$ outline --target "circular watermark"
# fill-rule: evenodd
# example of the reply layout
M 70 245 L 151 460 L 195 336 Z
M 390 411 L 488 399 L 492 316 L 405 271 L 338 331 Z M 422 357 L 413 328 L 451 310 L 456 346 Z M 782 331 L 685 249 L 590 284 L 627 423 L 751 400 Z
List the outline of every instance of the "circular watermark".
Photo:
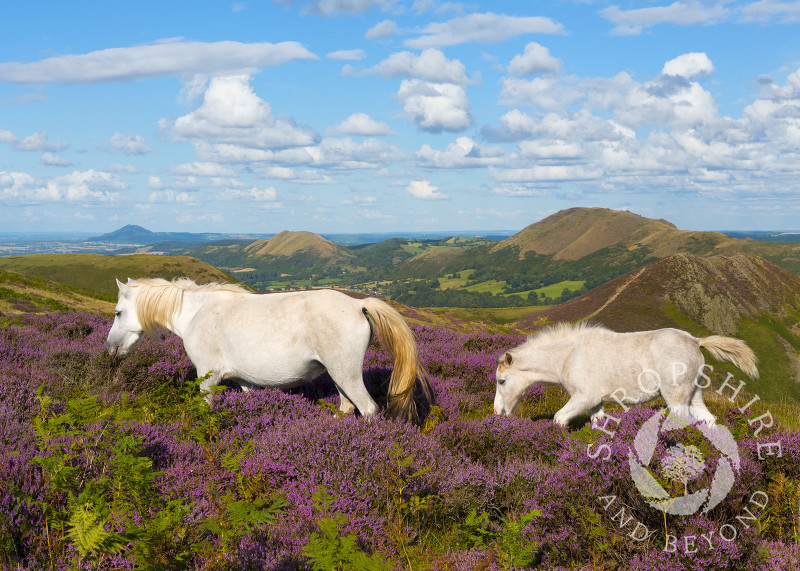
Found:
M 736 472 L 741 468 L 737 444 L 727 427 L 716 424 L 712 426 L 702 422 L 696 427 L 720 454 L 717 459 L 715 471 L 710 486 L 689 493 L 689 484 L 705 470 L 706 460 L 698 446 L 679 443 L 668 449 L 660 464 L 660 474 L 670 480 L 683 482 L 685 494 L 674 497 L 659 483 L 649 470 L 661 435 L 687 428 L 697 421 L 689 417 L 660 410 L 643 424 L 634 438 L 633 446 L 627 454 L 632 478 L 638 490 L 652 507 L 672 515 L 690 515 L 698 512 L 707 513 L 722 501 L 733 487 Z

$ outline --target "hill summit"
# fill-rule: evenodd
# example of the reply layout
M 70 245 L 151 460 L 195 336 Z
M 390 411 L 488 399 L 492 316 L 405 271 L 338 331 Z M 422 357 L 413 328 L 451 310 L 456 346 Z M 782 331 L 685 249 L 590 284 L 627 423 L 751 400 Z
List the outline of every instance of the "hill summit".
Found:
M 330 241 L 314 233 L 306 231 L 283 231 L 268 239 L 255 241 L 244 247 L 244 253 L 255 258 L 276 257 L 290 257 L 299 253 L 309 254 L 322 259 L 343 260 L 353 258 L 352 254 Z

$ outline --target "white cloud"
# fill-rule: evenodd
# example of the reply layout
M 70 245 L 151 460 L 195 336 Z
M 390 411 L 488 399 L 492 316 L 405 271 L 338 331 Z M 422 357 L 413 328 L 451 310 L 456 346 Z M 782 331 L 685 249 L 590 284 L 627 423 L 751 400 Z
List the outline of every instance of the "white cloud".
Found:
M 389 20 L 384 20 L 376 24 L 365 33 L 364 38 L 370 40 L 376 40 L 385 38 L 398 33 L 398 28 L 396 22 Z
M 0 79 L 14 83 L 93 83 L 115 81 L 127 81 L 144 78 L 171 76 L 183 76 L 196 73 L 213 74 L 237 72 L 282 64 L 297 60 L 318 58 L 298 42 L 285 42 L 274 44 L 265 42 L 248 44 L 234 41 L 208 42 L 172 41 L 168 42 L 123 48 L 111 48 L 83 54 L 58 56 L 30 63 L 0 63 Z
M 386 123 L 375 121 L 366 113 L 356 113 L 351 115 L 342 122 L 326 130 L 326 135 L 346 135 L 369 136 L 388 136 L 396 134 Z
M 501 164 L 507 159 L 507 153 L 500 147 L 484 148 L 469 137 L 458 137 L 455 142 L 448 145 L 444 151 L 436 150 L 424 143 L 417 153 L 417 157 L 423 166 L 441 168 L 475 168 Z
M 105 202 L 117 200 L 119 196 L 118 191 L 127 189 L 127 184 L 111 173 L 90 169 L 86 171 L 74 171 L 73 173 L 49 179 L 36 180 L 26 173 L 0 172 L 0 199 L 7 203 L 73 202 Z
M 530 42 L 526 46 L 523 54 L 515 56 L 511 61 L 508 67 L 509 72 L 512 73 L 525 76 L 540 73 L 558 73 L 561 68 L 561 64 L 560 60 L 551 56 L 549 50 L 545 47 L 535 42 Z
M 414 79 L 402 81 L 397 96 L 402 103 L 406 115 L 415 122 L 423 130 L 432 132 L 451 131 L 461 131 L 471 126 L 473 121 L 470 111 L 470 103 L 463 86 L 446 83 L 434 83 Z
M 326 56 L 328 59 L 339 60 L 349 60 L 356 61 L 363 60 L 366 56 L 365 50 L 360 49 L 354 49 L 350 50 L 340 50 L 328 53 Z
M 187 192 L 176 192 L 170 189 L 160 191 L 155 191 L 150 194 L 148 200 L 154 203 L 181 203 L 188 204 L 192 203 L 197 204 L 198 202 L 197 198 Z
M 129 155 L 140 155 L 152 152 L 145 139 L 139 135 L 116 133 L 108 140 L 108 145 L 114 149 Z
M 602 171 L 585 167 L 580 165 L 542 165 L 528 168 L 508 169 L 501 170 L 490 167 L 490 174 L 494 180 L 502 182 L 527 182 L 560 181 L 589 180 L 598 178 L 602 175 Z
M 710 75 L 714 71 L 714 67 L 711 61 L 705 53 L 688 53 L 683 54 L 672 60 L 667 61 L 662 70 L 662 74 L 678 76 L 688 79 L 694 79 Z
M 417 198 L 425 200 L 439 200 L 448 199 L 447 195 L 441 193 L 437 187 L 433 185 L 427 180 L 422 180 L 420 181 L 411 181 L 407 187 L 408 193 Z
M 429 81 L 464 85 L 474 82 L 467 76 L 465 66 L 458 60 L 450 60 L 438 49 L 429 48 L 422 51 L 419 55 L 406 51 L 394 53 L 384 60 L 366 72 L 378 74 L 384 77 L 398 78 L 403 77 L 417 77 Z
M 283 3 L 299 3 L 306 4 L 302 11 L 304 12 L 328 17 L 340 14 L 355 14 L 367 12 L 373 8 L 377 8 L 381 10 L 388 10 L 398 4 L 399 0 L 311 0 L 307 2 L 304 0 L 278 0 Z
M 455 45 L 475 41 L 493 43 L 499 43 L 518 35 L 529 34 L 560 34 L 564 32 L 562 24 L 545 17 L 530 17 L 510 16 L 488 12 L 478 13 L 452 19 L 446 22 L 429 24 L 420 31 L 419 37 L 404 41 L 406 46 L 419 48 Z
M 72 163 L 68 160 L 61 157 L 56 154 L 49 152 L 43 154 L 41 158 L 41 163 L 45 165 L 52 166 L 70 166 Z
M 568 93 L 559 87 L 556 79 L 537 77 L 531 80 L 525 80 L 515 77 L 503 79 L 500 95 L 500 102 L 505 105 L 519 105 L 539 107 L 547 110 L 562 109 L 570 103 L 564 97 L 570 97 Z
M 250 82 L 250 76 L 246 75 L 218 77 L 211 80 L 205 93 L 202 105 L 194 111 L 175 120 L 171 126 L 173 137 L 177 140 L 195 140 L 226 142 L 261 149 L 272 149 L 308 145 L 316 142 L 317 134 L 312 128 L 296 125 L 291 119 L 274 117 L 269 104 L 257 96 Z M 162 120 L 162 127 L 169 127 L 169 122 Z
M 242 201 L 267 202 L 276 200 L 277 196 L 276 188 L 272 187 L 261 189 L 255 186 L 253 186 L 245 189 L 239 188 L 230 188 L 217 194 L 218 199 L 226 201 Z
M 628 10 L 624 10 L 617 6 L 610 6 L 600 11 L 601 15 L 616 25 L 612 33 L 618 35 L 639 35 L 647 28 L 666 23 L 683 26 L 712 24 L 717 22 L 728 15 L 728 10 L 725 6 L 725 2 L 716 2 L 708 5 L 697 0 L 679 0 L 667 6 L 656 6 Z
M 14 144 L 14 149 L 25 151 L 59 151 L 67 149 L 70 146 L 64 142 L 58 141 L 54 143 L 49 142 L 47 132 L 37 132 L 21 140 L 16 141 Z
M 179 165 L 172 170 L 173 174 L 180 175 L 214 177 L 229 177 L 233 176 L 237 173 L 230 167 L 211 162 L 194 162 Z
M 4 129 L 0 129 L 0 143 L 7 143 L 12 144 L 18 141 L 17 137 L 11 131 Z
M 742 7 L 742 21 L 747 22 L 766 22 L 772 20 L 782 24 L 793 23 L 800 22 L 800 1 L 790 1 L 786 2 L 773 0 L 758 0 Z

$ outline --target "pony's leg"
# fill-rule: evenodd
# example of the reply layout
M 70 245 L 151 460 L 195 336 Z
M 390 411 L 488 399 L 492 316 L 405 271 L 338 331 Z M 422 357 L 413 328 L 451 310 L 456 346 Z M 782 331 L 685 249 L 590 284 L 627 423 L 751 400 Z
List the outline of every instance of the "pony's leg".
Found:
M 338 386 L 336 387 L 340 397 L 340 404 L 338 409 L 341 413 L 345 414 L 349 414 L 355 410 L 355 405 L 350 401 L 342 390 Z
M 348 370 L 349 366 L 342 364 L 336 364 L 326 367 L 340 394 L 345 397 L 348 401 L 358 409 L 362 416 L 368 417 L 376 414 L 379 410 L 379 406 L 369 394 L 364 385 L 361 368 L 361 362 L 358 362 L 357 367 L 352 367 L 352 370 Z M 341 408 L 344 401 L 340 401 L 340 411 Z
M 211 405 L 213 398 L 213 393 L 209 391 L 213 387 L 218 385 L 221 379 L 219 374 L 214 371 L 209 370 L 203 375 L 199 375 L 202 377 L 207 377 L 200 384 L 199 388 L 201 392 L 207 392 L 205 399 L 208 404 Z
M 691 404 L 689 408 L 689 411 L 692 416 L 698 420 L 705 422 L 709 425 L 714 425 L 716 422 L 716 418 L 707 408 L 703 399 L 702 389 L 700 387 L 696 387 L 691 400 Z
M 554 416 L 554 421 L 560 425 L 565 426 L 575 417 L 585 412 L 595 408 L 598 404 L 596 400 L 581 394 L 574 394 L 569 400 Z

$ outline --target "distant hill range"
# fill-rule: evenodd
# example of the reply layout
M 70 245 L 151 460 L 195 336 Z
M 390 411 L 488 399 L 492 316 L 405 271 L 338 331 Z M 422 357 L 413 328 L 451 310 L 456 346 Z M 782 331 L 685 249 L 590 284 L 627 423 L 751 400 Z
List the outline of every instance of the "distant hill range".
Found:
M 252 239 L 258 236 L 251 234 L 192 233 L 182 232 L 153 232 L 137 225 L 127 225 L 115 231 L 88 239 L 87 242 L 98 242 L 116 244 L 149 245 L 161 242 L 200 242 L 229 239 Z
M 574 299 L 518 320 L 514 326 L 531 332 L 552 323 L 585 320 L 604 325 L 616 331 L 632 331 L 673 327 L 686 330 L 697 336 L 720 334 L 742 338 L 753 348 L 760 360 L 761 380 L 748 382 L 751 390 L 766 400 L 778 401 L 788 396 L 800 403 L 800 277 L 759 257 L 740 253 L 730 256 L 703 257 L 682 253 L 660 259 L 617 278 Z M 732 366 L 725 363 L 723 369 L 732 370 Z M 741 373 L 737 378 L 746 380 Z

